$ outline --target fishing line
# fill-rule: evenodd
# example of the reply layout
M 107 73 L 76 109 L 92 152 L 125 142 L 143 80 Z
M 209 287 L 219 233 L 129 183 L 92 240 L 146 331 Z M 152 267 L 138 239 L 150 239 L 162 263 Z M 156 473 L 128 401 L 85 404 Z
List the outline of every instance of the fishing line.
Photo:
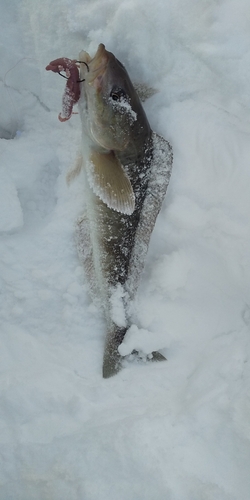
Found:
M 29 57 L 24 57 L 19 60 L 18 60 L 16 64 L 9 69 L 7 71 L 4 76 L 3 80 L 3 84 L 8 94 L 12 107 L 17 118 L 17 124 L 18 126 L 21 122 L 19 112 L 13 99 L 9 90 L 9 88 L 11 88 L 16 91 L 19 92 L 19 90 L 9 86 L 6 82 L 6 79 L 9 72 L 10 72 L 24 60 L 32 60 L 38 62 L 35 58 Z M 12 139 L 18 134 L 19 130 L 14 131 L 12 126 L 11 136 L 10 138 Z
M 19 93 L 19 90 L 15 88 L 8 85 L 7 82 L 7 75 L 14 69 L 22 62 L 25 60 L 32 60 L 36 62 L 38 62 L 38 60 L 32 57 L 24 57 L 20 59 L 12 66 L 12 67 L 7 70 L 4 76 L 3 80 L 3 84 L 8 94 L 10 102 L 14 112 L 14 114 L 16 117 L 17 126 L 15 127 L 12 123 L 11 128 L 10 135 L 10 139 L 13 139 L 20 132 L 19 128 L 21 125 L 20 113 L 16 105 L 9 89 L 12 89 Z M 77 63 L 84 64 L 87 68 L 88 73 L 89 71 L 89 67 L 87 63 L 83 61 L 76 61 Z M 59 75 L 66 79 L 68 79 L 68 77 L 58 72 Z M 85 79 L 81 79 L 83 80 L 78 80 L 78 84 L 86 80 Z

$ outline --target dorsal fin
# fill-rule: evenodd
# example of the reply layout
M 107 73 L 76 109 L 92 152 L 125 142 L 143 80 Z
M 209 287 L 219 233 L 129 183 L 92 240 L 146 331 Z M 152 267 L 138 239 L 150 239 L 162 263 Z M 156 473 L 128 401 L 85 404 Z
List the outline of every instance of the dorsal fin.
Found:
M 158 92 L 159 92 L 159 90 L 152 87 L 150 87 L 146 84 L 141 82 L 133 82 L 133 85 L 141 101 L 141 102 L 145 102 L 147 99 L 151 97 Z
M 94 151 L 91 154 L 86 166 L 88 180 L 94 192 L 108 207 L 122 213 L 129 215 L 133 213 L 135 206 L 135 198 L 130 181 L 119 160 L 112 151 L 108 153 L 102 153 Z

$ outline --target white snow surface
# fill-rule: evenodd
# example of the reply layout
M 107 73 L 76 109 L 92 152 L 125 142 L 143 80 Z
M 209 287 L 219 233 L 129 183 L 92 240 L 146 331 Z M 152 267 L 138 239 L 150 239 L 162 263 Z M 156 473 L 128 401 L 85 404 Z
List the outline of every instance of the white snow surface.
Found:
M 250 498 L 250 352 L 249 348 L 250 302 L 250 235 L 249 231 L 250 191 L 250 0 L 120 0 L 0 0 L 0 174 L 1 178 L 0 253 L 1 300 L 0 359 L 0 499 L 5 500 L 246 500 Z M 77 58 L 82 48 L 93 55 L 101 42 L 123 62 L 133 80 L 159 90 L 144 105 L 152 128 L 171 142 L 174 154 L 173 172 L 166 198 L 154 230 L 134 312 L 136 328 L 132 328 L 121 350 L 136 347 L 144 350 L 161 348 L 168 361 L 160 363 L 128 362 L 122 371 L 111 379 L 103 380 L 101 374 L 105 327 L 103 314 L 89 299 L 85 277 L 77 256 L 74 238 L 74 222 L 81 213 L 83 202 L 83 185 L 81 175 L 68 188 L 65 178 L 78 153 L 80 137 L 80 118 L 75 114 L 66 124 L 58 121 L 65 81 L 44 68 L 50 61 L 59 57 Z

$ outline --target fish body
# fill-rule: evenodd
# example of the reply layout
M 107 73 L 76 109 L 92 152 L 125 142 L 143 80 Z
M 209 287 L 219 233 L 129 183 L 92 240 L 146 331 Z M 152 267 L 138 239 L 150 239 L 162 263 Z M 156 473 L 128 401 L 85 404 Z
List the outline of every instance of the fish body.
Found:
M 84 265 L 93 295 L 99 297 L 105 313 L 107 329 L 104 351 L 103 374 L 105 378 L 112 376 L 120 370 L 122 363 L 119 347 L 130 324 L 129 309 L 136 292 L 143 267 L 151 234 L 168 185 L 172 166 L 172 150 L 170 144 L 152 131 L 138 96 L 124 67 L 101 43 L 94 58 L 82 51 L 79 56 L 80 65 L 81 94 L 78 103 L 82 126 L 82 150 L 85 181 L 85 195 L 86 207 L 84 215 L 78 220 L 77 239 L 79 256 Z

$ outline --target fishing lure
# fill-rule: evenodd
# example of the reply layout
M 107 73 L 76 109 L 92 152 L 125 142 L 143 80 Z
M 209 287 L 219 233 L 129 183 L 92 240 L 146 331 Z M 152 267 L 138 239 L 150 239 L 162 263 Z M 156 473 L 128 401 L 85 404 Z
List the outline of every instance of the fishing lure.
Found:
M 58 119 L 62 122 L 69 120 L 73 112 L 73 107 L 78 101 L 80 97 L 80 83 L 85 80 L 79 80 L 79 65 L 76 63 L 80 63 L 81 61 L 74 60 L 64 57 L 52 61 L 46 66 L 46 70 L 54 72 L 67 79 L 65 90 L 62 99 L 62 113 L 59 112 Z M 66 72 L 66 76 L 62 75 L 61 72 L 62 71 Z M 87 63 L 84 63 L 87 67 L 89 71 Z

